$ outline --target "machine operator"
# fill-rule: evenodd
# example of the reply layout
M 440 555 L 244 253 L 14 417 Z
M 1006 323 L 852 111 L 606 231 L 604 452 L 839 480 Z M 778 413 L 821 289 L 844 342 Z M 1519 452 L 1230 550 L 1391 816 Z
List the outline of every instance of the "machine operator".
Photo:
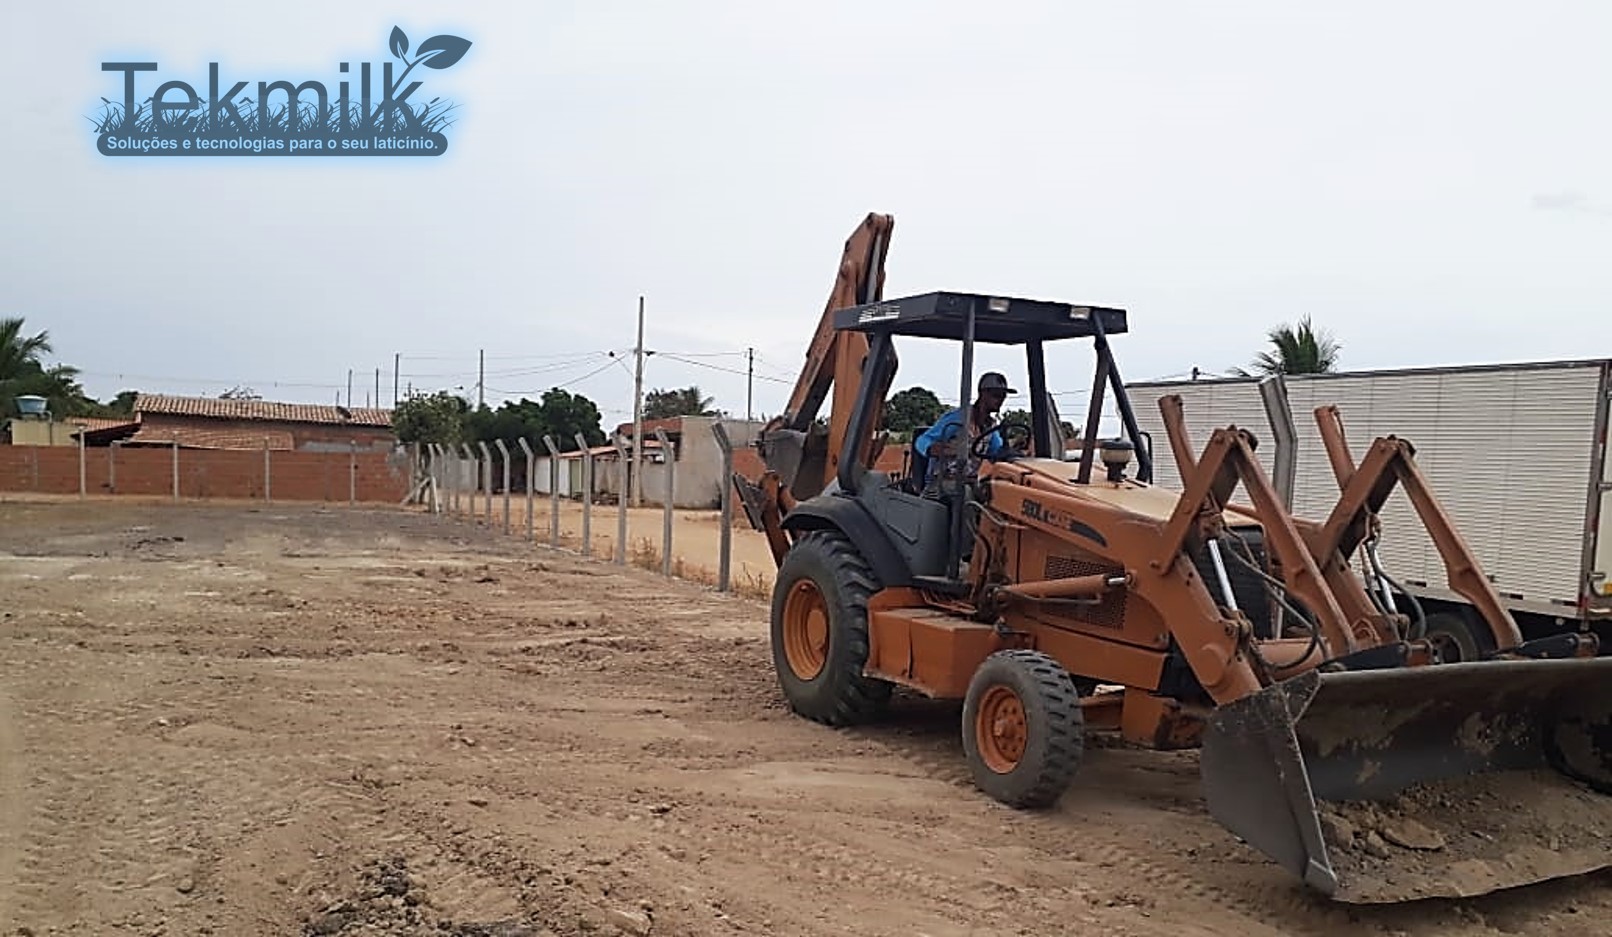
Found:
M 991 430 L 987 441 L 984 445 L 987 457 L 993 460 L 1006 457 L 1017 452 L 1004 442 L 1000 434 L 991 429 L 1008 395 L 1017 393 L 1000 372 L 986 372 L 978 381 L 976 399 L 969 408 L 954 408 L 937 419 L 934 424 L 913 442 L 914 449 L 927 460 L 924 489 L 933 492 L 941 478 L 953 473 L 959 446 L 967 446 L 982 433 Z M 970 453 L 967 465 L 967 474 L 970 479 L 977 474 L 979 459 Z

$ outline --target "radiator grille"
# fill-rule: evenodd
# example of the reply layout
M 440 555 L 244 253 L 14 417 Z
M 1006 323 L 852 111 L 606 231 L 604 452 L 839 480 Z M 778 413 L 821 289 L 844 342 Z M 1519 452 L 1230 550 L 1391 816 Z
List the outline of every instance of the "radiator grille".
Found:
M 1098 627 L 1117 631 L 1123 628 L 1127 590 L 1119 589 L 1107 592 L 1099 602 L 1094 604 L 1054 603 L 1043 606 L 1041 611 L 1050 617 L 1077 620 Z M 1045 564 L 1044 579 L 1070 578 L 1118 572 L 1113 565 L 1086 555 L 1049 555 Z

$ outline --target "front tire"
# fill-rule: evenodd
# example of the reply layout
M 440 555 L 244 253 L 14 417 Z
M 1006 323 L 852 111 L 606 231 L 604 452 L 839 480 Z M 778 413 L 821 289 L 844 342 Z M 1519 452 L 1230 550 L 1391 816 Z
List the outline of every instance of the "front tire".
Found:
M 1016 808 L 1043 808 L 1055 804 L 1070 784 L 1084 757 L 1083 716 L 1075 685 L 1063 667 L 1045 653 L 1023 649 L 995 652 L 975 672 L 965 698 L 962 720 L 964 750 L 977 786 L 994 798 Z
M 888 682 L 863 675 L 869 654 L 867 601 L 879 587 L 872 570 L 847 537 L 835 530 L 810 531 L 791 547 L 779 569 L 772 598 L 771 635 L 774 666 L 784 696 L 795 713 L 822 724 L 840 726 L 864 723 L 878 714 L 890 698 L 894 686 Z

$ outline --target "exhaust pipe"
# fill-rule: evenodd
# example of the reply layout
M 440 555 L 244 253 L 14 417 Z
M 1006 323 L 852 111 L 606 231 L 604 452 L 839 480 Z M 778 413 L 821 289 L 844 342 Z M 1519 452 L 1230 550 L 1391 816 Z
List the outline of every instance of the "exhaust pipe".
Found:
M 1275 451 L 1272 478 L 1273 485 L 1287 510 L 1292 510 L 1296 475 L 1297 435 L 1295 422 L 1290 407 L 1284 380 L 1279 373 L 1259 380 L 1258 387 L 1275 441 Z

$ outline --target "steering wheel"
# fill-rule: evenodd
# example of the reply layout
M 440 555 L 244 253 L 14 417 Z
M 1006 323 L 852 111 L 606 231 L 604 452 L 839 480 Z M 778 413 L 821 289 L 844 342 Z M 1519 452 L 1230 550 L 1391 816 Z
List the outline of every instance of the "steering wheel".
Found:
M 1029 424 L 1016 421 L 1009 421 L 997 425 L 974 437 L 970 447 L 970 453 L 976 458 L 983 459 L 987 458 L 986 449 L 990 437 L 994 434 L 1002 434 L 1004 445 L 1012 449 L 1009 438 L 1013 435 L 1012 431 L 1022 432 L 1027 446 L 1033 442 L 1033 429 Z

